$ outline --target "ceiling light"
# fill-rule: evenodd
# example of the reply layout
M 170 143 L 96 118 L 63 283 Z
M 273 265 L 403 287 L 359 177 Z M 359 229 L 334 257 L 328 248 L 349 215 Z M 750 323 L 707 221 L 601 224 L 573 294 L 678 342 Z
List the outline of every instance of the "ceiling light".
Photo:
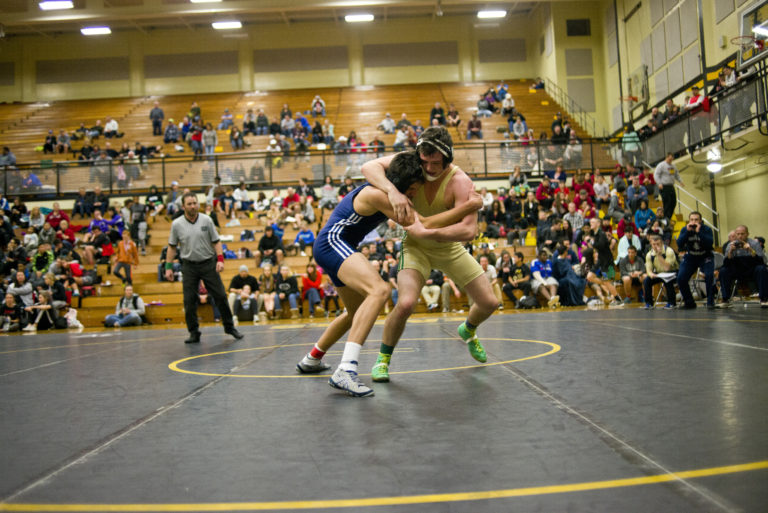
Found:
M 199 3 L 219 3 L 223 0 L 190 0 L 190 3 L 198 4 Z
M 712 173 L 716 173 L 721 171 L 723 167 L 721 163 L 716 161 L 712 161 L 707 164 L 707 170 Z
M 374 14 L 351 14 L 345 16 L 345 21 L 350 23 L 363 22 L 370 22 L 374 20 Z
M 477 17 L 482 19 L 495 18 L 502 18 L 506 16 L 507 12 L 504 10 L 484 10 L 479 12 L 478 10 Z
M 219 30 L 224 30 L 239 29 L 243 26 L 240 21 L 221 21 L 219 22 L 213 22 L 212 25 L 213 28 Z
M 81 28 L 81 33 L 86 36 L 99 35 L 106 35 L 111 34 L 110 28 L 106 26 L 96 26 L 92 27 L 87 27 Z
M 46 0 L 38 3 L 40 10 L 51 10 L 70 9 L 74 8 L 73 2 L 70 0 Z

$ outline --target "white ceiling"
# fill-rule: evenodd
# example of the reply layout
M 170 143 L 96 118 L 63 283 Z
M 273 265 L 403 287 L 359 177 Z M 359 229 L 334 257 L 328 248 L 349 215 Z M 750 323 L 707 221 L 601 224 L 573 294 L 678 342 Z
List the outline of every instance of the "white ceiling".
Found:
M 508 17 L 527 16 L 541 0 L 527 1 L 501 0 L 224 0 L 219 3 L 192 4 L 187 0 L 74 0 L 75 9 L 48 11 L 39 10 L 38 0 L 0 0 L 0 18 L 6 37 L 27 34 L 43 34 L 50 35 L 78 31 L 81 27 L 91 25 L 109 25 L 113 30 L 131 30 L 148 31 L 164 28 L 187 28 L 210 27 L 210 23 L 217 20 L 238 19 L 246 26 L 260 24 L 285 24 L 314 21 L 343 23 L 344 15 L 363 11 L 373 13 L 379 22 L 397 18 L 432 18 L 440 16 L 473 15 L 480 9 L 506 9 Z

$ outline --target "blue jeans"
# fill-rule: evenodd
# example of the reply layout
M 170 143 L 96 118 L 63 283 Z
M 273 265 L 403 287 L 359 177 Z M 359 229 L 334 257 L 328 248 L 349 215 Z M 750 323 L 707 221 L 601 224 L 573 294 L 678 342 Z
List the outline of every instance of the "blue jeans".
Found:
M 90 217 L 93 211 L 93 205 L 82 201 L 76 201 L 73 210 L 72 215 L 79 214 L 83 217 L 89 216 Z
M 695 305 L 689 282 L 691 278 L 695 274 L 697 270 L 701 270 L 705 277 L 705 284 L 708 306 L 714 306 L 714 258 L 711 253 L 709 255 L 697 256 L 686 254 L 681 262 L 678 274 L 678 284 L 683 301 L 685 306 L 691 306 Z
M 476 138 L 481 139 L 483 138 L 483 135 L 482 130 L 475 132 L 469 131 L 468 129 L 467 134 L 467 140 L 469 140 L 473 137 L 472 136 L 478 137 Z
M 298 308 L 298 301 L 299 293 L 291 293 L 286 295 L 287 296 L 291 310 L 292 309 Z M 278 292 L 275 296 L 275 310 L 277 311 L 281 309 L 281 300 Z M 285 298 L 282 299 L 285 301 Z
M 315 307 L 321 303 L 320 295 L 318 289 L 311 288 L 307 290 L 306 297 L 309 305 L 309 309 L 310 315 L 314 315 Z
M 131 313 L 127 314 L 111 314 L 106 317 L 105 322 L 106 326 L 114 326 L 116 325 L 121 327 L 126 326 L 140 326 L 142 323 L 141 319 L 139 315 L 135 313 Z
M 268 133 L 268 127 L 266 126 L 256 126 L 256 135 L 267 135 Z

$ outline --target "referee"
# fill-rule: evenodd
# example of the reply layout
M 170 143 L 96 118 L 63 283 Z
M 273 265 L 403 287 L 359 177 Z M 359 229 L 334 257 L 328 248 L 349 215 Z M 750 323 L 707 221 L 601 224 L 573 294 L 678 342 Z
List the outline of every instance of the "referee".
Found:
M 240 340 L 243 336 L 234 326 L 232 313 L 229 307 L 224 287 L 219 274 L 224 268 L 224 260 L 222 246 L 213 222 L 209 216 L 199 214 L 197 197 L 194 193 L 186 192 L 182 198 L 184 215 L 174 220 L 171 226 L 166 262 L 172 262 L 177 252 L 177 245 L 181 246 L 180 255 L 182 262 L 184 304 L 186 324 L 190 334 L 184 343 L 200 343 L 200 335 L 197 313 L 199 281 L 202 281 L 221 313 L 225 332 Z M 170 282 L 173 278 L 172 264 L 166 263 L 166 277 Z
M 654 179 L 658 186 L 662 200 L 664 215 L 666 218 L 671 220 L 677 204 L 677 200 L 674 185 L 676 181 L 680 183 L 681 187 L 685 186 L 675 165 L 672 163 L 674 158 L 672 153 L 668 153 L 665 159 L 656 166 L 654 173 Z

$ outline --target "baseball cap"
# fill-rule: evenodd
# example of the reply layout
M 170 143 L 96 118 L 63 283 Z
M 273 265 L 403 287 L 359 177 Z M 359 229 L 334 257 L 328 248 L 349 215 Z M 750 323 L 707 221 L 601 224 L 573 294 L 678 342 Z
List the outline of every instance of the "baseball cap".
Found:
M 241 265 L 239 268 L 239 272 L 248 272 L 248 267 L 245 265 Z

